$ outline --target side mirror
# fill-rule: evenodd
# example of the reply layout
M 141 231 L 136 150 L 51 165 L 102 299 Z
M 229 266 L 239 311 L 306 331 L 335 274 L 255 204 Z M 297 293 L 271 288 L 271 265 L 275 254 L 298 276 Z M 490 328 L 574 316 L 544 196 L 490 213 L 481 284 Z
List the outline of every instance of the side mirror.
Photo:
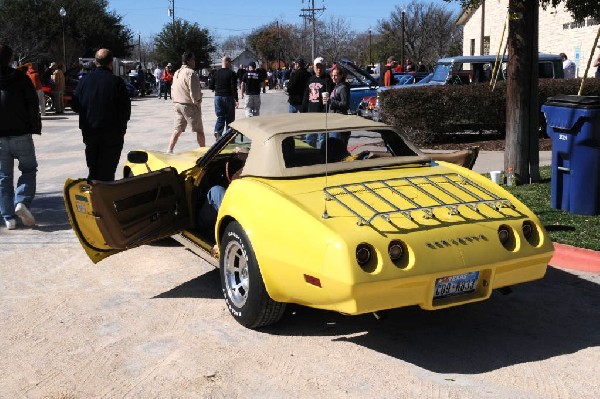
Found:
M 143 164 L 147 163 L 148 159 L 148 155 L 146 151 L 141 151 L 135 150 L 137 151 L 131 151 L 127 154 L 127 158 L 128 162 L 136 164 Z

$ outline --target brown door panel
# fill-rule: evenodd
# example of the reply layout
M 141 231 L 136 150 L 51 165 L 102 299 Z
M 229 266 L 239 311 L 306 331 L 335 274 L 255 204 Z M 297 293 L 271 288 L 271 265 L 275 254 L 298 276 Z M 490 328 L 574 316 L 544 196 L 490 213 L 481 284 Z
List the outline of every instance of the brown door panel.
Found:
M 100 231 L 109 246 L 116 249 L 123 249 L 141 244 L 174 234 L 190 226 L 189 211 L 186 204 L 184 186 L 175 169 L 170 167 L 161 170 L 113 182 L 93 182 L 91 196 L 95 217 Z

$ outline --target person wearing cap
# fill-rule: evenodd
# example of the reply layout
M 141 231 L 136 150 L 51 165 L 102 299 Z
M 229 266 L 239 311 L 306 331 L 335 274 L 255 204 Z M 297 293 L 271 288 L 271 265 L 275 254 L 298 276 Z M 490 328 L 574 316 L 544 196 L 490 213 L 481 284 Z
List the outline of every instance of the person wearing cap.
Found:
M 323 57 L 317 57 L 313 63 L 313 68 L 314 74 L 308 79 L 303 100 L 303 112 L 327 112 L 327 108 L 323 93 L 330 93 L 334 86 L 333 82 L 326 72 L 326 65 Z M 319 136 L 318 134 L 308 134 L 304 136 L 304 139 L 310 146 L 317 147 Z
M 302 112 L 302 106 L 304 93 L 307 86 L 307 82 L 311 75 L 306 68 L 306 61 L 302 58 L 297 58 L 294 64 L 294 69 L 291 74 L 287 85 L 288 101 L 289 104 L 288 109 L 288 113 L 295 113 Z
M 159 99 L 161 98 L 162 90 L 162 82 L 163 70 L 158 64 L 153 73 L 155 78 L 156 83 L 157 97 Z
M 167 100 L 167 94 L 172 100 L 171 89 L 173 78 L 172 64 L 168 63 L 165 68 L 162 78 L 164 95 L 164 100 Z
M 54 101 L 54 105 L 56 114 L 64 114 L 64 97 L 63 99 L 65 88 L 65 78 L 64 74 L 62 70 L 62 65 L 58 65 L 53 61 L 50 66 L 52 70 L 52 80 L 54 84 L 52 93 Z
M 306 86 L 303 101 L 303 108 L 305 112 L 326 112 L 326 107 L 323 101 L 322 92 L 331 92 L 334 86 L 332 80 L 326 72 L 326 65 L 323 57 L 317 57 L 313 63 L 314 74 L 309 78 Z
M 241 88 L 242 96 L 246 94 L 245 111 L 246 117 L 259 116 L 261 103 L 260 94 L 262 86 L 264 82 L 256 69 L 256 63 L 253 61 L 248 64 L 248 69 L 241 80 Z
M 214 129 L 215 139 L 219 139 L 222 135 L 226 126 L 235 120 L 235 110 L 238 105 L 237 78 L 236 74 L 231 68 L 231 58 L 226 56 L 222 58 L 221 68 L 216 71 L 208 87 L 215 92 L 214 101 L 215 112 L 217 117 Z
M 196 64 L 194 54 L 190 51 L 185 51 L 182 56 L 182 66 L 174 74 L 172 88 L 172 97 L 175 107 L 175 112 L 174 131 L 171 137 L 168 147 L 167 152 L 172 153 L 180 135 L 184 132 L 188 124 L 193 132 L 195 132 L 198 144 L 201 148 L 205 146 L 205 140 L 201 109 L 202 94 L 200 81 L 198 75 L 194 69 Z

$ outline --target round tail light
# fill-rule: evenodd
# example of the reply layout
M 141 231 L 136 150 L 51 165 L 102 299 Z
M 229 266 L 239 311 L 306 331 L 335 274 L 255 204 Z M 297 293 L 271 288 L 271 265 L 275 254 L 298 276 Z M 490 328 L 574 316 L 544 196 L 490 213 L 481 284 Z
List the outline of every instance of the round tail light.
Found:
M 535 247 L 540 246 L 540 237 L 537 229 L 534 223 L 529 220 L 523 221 L 522 229 L 523 235 L 528 243 Z
M 356 251 L 356 259 L 358 264 L 362 267 L 368 264 L 371 259 L 373 255 L 373 247 L 370 245 L 366 243 L 362 243 L 357 246 Z
M 514 235 L 512 230 L 509 226 L 505 225 L 501 225 L 498 229 L 498 236 L 499 240 L 503 247 L 511 251 L 515 249 L 516 245 Z
M 522 228 L 524 237 L 528 240 L 532 237 L 534 228 L 532 222 L 528 221 L 525 221 L 523 224 Z
M 505 226 L 501 226 L 498 231 L 498 233 L 499 239 L 502 245 L 506 245 L 510 238 L 510 233 L 509 229 Z
M 392 262 L 396 262 L 400 260 L 402 257 L 404 253 L 404 247 L 403 243 L 399 240 L 395 240 L 391 241 L 388 247 L 388 253 Z

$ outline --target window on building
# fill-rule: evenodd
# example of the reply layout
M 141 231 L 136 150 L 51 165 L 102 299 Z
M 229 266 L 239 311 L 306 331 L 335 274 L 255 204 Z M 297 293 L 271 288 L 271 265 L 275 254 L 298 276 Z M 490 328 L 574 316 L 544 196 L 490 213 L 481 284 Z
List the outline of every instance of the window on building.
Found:
M 468 54 L 472 56 L 475 55 L 475 39 L 470 39 L 470 54 Z
M 490 53 L 490 36 L 484 36 L 483 41 L 483 51 L 482 55 L 489 55 Z

